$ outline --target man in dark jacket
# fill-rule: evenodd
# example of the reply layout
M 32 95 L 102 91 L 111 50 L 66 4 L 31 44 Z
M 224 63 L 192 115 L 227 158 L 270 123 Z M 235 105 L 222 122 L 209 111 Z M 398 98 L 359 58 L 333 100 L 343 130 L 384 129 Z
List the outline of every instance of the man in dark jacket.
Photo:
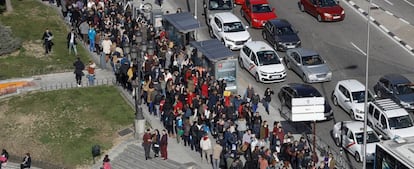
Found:
M 43 44 L 45 48 L 45 52 L 46 54 L 50 53 L 52 48 L 53 42 L 52 43 L 53 35 L 47 27 L 45 31 L 43 34 L 42 40 L 44 40 L 44 44 Z
M 77 35 L 74 30 L 73 28 L 71 31 L 71 32 L 68 33 L 67 37 L 67 41 L 69 53 L 70 55 L 72 50 L 73 50 L 75 54 L 76 57 L 78 55 L 76 46 L 77 44 Z
M 83 70 L 85 69 L 85 65 L 84 64 L 80 59 L 79 56 L 76 61 L 73 64 L 73 65 L 75 68 L 74 75 L 75 73 L 76 82 L 79 88 L 80 87 L 81 87 L 82 82 L 81 82 L 83 74 L 84 76 Z

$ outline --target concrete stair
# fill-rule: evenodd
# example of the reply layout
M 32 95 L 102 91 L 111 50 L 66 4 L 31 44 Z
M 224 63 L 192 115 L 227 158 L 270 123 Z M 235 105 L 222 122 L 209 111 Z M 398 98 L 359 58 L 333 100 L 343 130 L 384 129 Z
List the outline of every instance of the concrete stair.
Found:
M 1 169 L 20 169 L 20 164 L 19 163 L 15 163 L 9 162 L 5 165 L 3 165 Z M 29 169 L 39 169 L 41 168 L 33 167 L 33 166 Z
M 112 167 L 118 169 L 132 169 L 130 168 L 139 169 L 148 169 L 152 168 L 163 169 L 176 169 L 181 168 L 182 165 L 174 161 L 168 160 L 163 160 L 161 157 L 145 160 L 144 149 L 140 145 L 132 144 L 127 146 L 125 150 L 112 160 L 111 161 Z M 153 153 L 151 151 L 151 157 L 153 157 Z

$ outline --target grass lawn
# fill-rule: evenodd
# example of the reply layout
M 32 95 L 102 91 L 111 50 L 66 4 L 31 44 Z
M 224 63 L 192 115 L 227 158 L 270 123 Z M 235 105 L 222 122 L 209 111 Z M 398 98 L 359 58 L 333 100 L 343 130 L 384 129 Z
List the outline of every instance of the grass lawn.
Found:
M 134 111 L 125 102 L 115 87 L 111 86 L 96 86 L 98 87 L 80 88 L 47 92 L 37 92 L 19 96 L 15 96 L 4 100 L 0 100 L 0 124 L 2 124 L 2 132 L 0 132 L 0 142 L 3 148 L 6 148 L 11 154 L 20 155 L 30 151 L 33 159 L 66 166 L 72 168 L 84 164 L 91 164 L 91 149 L 92 145 L 97 144 L 101 145 L 101 149 L 106 150 L 112 146 L 119 130 L 131 126 L 134 118 Z
M 56 10 L 44 4 L 37 0 L 11 0 L 14 12 L 7 15 L 0 15 L 0 22 L 6 26 L 10 26 L 15 37 L 20 37 L 23 41 L 23 45 L 20 50 L 12 54 L 5 56 L 0 56 L 0 79 L 6 79 L 14 77 L 25 77 L 40 74 L 46 74 L 52 72 L 57 72 L 74 68 L 72 65 L 76 58 L 73 53 L 69 55 L 66 41 L 66 37 L 69 30 Z M 41 39 L 46 28 L 50 29 L 54 36 L 53 42 L 55 44 L 52 48 L 52 53 L 46 56 L 44 53 L 43 42 Z M 88 53 L 81 45 L 77 45 L 78 53 L 84 62 L 88 60 Z

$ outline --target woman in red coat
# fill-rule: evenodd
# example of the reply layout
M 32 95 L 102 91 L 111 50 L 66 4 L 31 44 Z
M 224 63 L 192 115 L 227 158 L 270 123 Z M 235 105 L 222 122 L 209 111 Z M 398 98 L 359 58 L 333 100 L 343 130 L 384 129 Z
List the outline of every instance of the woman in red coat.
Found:
M 204 81 L 201 87 L 201 93 L 204 98 L 208 98 L 208 89 L 209 87 L 207 81 Z
M 162 156 L 164 160 L 168 159 L 167 147 L 168 143 L 168 135 L 165 129 L 163 129 L 162 132 L 161 141 L 160 139 L 161 154 L 161 158 Z

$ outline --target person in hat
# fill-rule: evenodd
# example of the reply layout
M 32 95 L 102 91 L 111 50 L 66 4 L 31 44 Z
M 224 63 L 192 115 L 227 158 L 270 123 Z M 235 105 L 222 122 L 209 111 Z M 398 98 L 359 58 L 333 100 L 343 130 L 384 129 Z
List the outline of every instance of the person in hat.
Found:
M 203 161 L 203 155 L 204 155 L 206 160 L 208 161 L 206 162 L 209 162 L 209 158 L 212 153 L 212 144 L 210 139 L 208 135 L 209 134 L 204 134 L 203 138 L 200 141 L 200 147 L 202 151 L 201 154 L 201 161 Z

